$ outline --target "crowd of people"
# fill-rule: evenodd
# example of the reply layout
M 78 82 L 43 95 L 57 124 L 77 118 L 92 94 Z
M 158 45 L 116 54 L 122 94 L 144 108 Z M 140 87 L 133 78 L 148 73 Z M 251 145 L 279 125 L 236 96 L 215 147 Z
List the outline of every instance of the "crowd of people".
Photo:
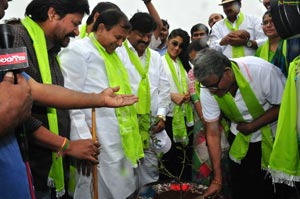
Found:
M 133 199 L 143 186 L 161 181 L 177 180 L 199 183 L 208 186 L 204 198 L 216 198 L 219 194 L 228 199 L 300 199 L 299 128 L 299 67 L 300 37 L 282 38 L 274 25 L 270 0 L 262 0 L 266 10 L 263 16 L 255 16 L 242 11 L 242 0 L 220 0 L 224 13 L 211 13 L 207 22 L 200 22 L 192 26 L 189 32 L 178 27 L 171 29 L 167 19 L 162 19 L 151 0 L 143 0 L 148 12 L 137 12 L 129 19 L 119 6 L 111 2 L 100 2 L 90 11 L 88 0 L 31 0 L 25 10 L 25 17 L 21 19 L 7 20 L 5 24 L 13 29 L 13 48 L 26 47 L 29 66 L 21 71 L 7 70 L 0 72 L 0 164 L 2 168 L 0 172 L 0 198 L 11 199 L 72 199 L 93 198 L 95 191 L 90 187 L 97 187 L 99 198 L 116 199 Z M 10 0 L 0 0 L 0 19 L 4 16 Z M 97 140 L 92 137 L 92 128 L 96 131 Z M 87 21 L 82 24 L 82 18 L 88 14 Z

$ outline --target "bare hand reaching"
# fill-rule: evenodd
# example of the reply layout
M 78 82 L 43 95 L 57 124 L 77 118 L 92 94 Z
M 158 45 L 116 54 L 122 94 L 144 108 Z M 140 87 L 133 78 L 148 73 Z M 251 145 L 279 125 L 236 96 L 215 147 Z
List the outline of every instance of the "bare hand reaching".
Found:
M 120 87 L 116 87 L 112 88 L 108 88 L 104 90 L 100 93 L 101 97 L 103 100 L 103 106 L 108 107 L 121 107 L 131 105 L 137 102 L 138 101 L 138 97 L 131 94 L 126 95 L 124 94 L 115 94 L 115 92 L 119 91 Z
M 100 147 L 99 143 L 96 141 L 95 143 L 93 140 L 89 139 L 86 139 L 82 140 L 71 140 L 68 148 L 65 153 L 67 155 L 83 160 L 87 160 L 94 164 L 98 164 L 98 156 L 100 153 L 99 147 Z

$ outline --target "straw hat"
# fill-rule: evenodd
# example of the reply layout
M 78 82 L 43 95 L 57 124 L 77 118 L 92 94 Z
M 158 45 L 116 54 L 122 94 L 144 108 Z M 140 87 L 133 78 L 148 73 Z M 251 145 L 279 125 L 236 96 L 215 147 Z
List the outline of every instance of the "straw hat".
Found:
M 222 1 L 219 5 L 221 6 L 228 3 L 236 1 L 239 1 L 237 0 L 222 0 Z

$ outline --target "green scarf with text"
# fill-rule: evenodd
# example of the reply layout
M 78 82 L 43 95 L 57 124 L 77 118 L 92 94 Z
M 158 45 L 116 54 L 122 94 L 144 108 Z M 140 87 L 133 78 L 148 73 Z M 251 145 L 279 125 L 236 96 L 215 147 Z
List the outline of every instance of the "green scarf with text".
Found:
M 185 103 L 182 105 L 180 105 L 175 104 L 173 111 L 173 117 L 172 124 L 173 136 L 174 142 L 178 142 L 187 143 L 188 139 L 187 131 L 185 123 L 184 112 L 182 108 L 183 105 L 183 108 L 184 108 L 187 121 L 187 124 L 192 125 L 194 122 L 192 107 L 191 107 L 190 103 Z M 179 67 L 180 76 L 180 80 L 179 80 L 177 75 L 176 74 L 176 70 L 172 60 L 169 54 L 165 53 L 165 58 L 171 71 L 172 77 L 180 94 L 183 94 L 188 92 L 188 88 L 187 81 L 184 68 L 179 58 L 177 60 Z
M 120 133 L 122 140 L 122 145 L 125 155 L 132 164 L 135 168 L 139 159 L 144 157 L 143 148 L 141 137 L 139 133 L 139 128 L 137 118 L 136 110 L 134 106 L 135 105 L 125 106 L 126 107 L 115 108 L 116 116 L 119 122 Z M 132 94 L 128 74 L 125 67 L 116 53 L 116 52 L 109 54 L 102 45 L 98 42 L 94 34 L 89 34 L 89 37 L 97 49 L 100 55 L 104 60 L 108 81 L 109 79 L 109 86 L 111 87 L 120 86 L 120 91 L 119 89 L 118 94 Z
M 128 42 L 127 39 L 124 43 L 125 48 L 129 56 L 131 63 L 133 64 L 140 75 L 141 76 L 141 80 L 139 84 L 138 90 L 138 94 L 139 100 L 136 104 L 136 107 L 138 116 L 139 128 L 140 134 L 142 138 L 143 146 L 145 149 L 149 148 L 149 144 L 150 138 L 149 134 L 150 124 L 150 108 L 151 104 L 150 85 L 149 80 L 148 73 L 150 62 L 150 58 L 151 54 L 149 48 L 146 49 L 146 59 L 145 68 L 143 65 L 141 61 L 137 55 L 128 47 Z

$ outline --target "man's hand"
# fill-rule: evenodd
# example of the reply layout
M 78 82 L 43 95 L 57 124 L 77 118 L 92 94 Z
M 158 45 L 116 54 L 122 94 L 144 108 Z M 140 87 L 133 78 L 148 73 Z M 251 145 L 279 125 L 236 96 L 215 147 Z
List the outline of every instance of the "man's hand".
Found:
M 171 99 L 174 103 L 178 105 L 182 105 L 183 103 L 191 101 L 190 100 L 190 94 L 188 93 L 183 94 L 177 93 L 171 93 Z
M 235 30 L 237 31 L 233 31 L 228 34 L 221 40 L 220 45 L 225 45 L 238 46 L 242 46 L 246 45 L 247 41 L 249 40 L 250 36 L 249 32 L 248 32 L 245 30 Z
M 138 101 L 138 97 L 131 94 L 126 95 L 124 94 L 115 94 L 115 92 L 119 91 L 120 87 L 116 87 L 112 88 L 108 88 L 104 90 L 100 93 L 100 98 L 102 98 L 104 107 L 110 107 L 114 108 L 117 107 L 121 107 L 131 105 L 137 102 Z
M 222 188 L 222 184 L 217 182 L 218 181 L 212 180 L 211 184 L 210 185 L 206 191 L 204 195 L 205 198 L 209 198 L 208 197 L 213 199 L 214 198 L 216 197 L 221 190 Z
M 254 129 L 253 125 L 252 124 L 252 123 L 243 122 L 239 122 L 237 125 L 237 130 L 243 134 L 245 135 L 249 135 L 249 134 L 254 132 L 258 129 Z
M 99 146 L 100 148 L 100 146 L 97 140 L 96 142 L 90 139 L 86 139 L 82 140 L 71 140 L 68 148 L 65 152 L 65 154 L 73 157 L 79 159 L 83 160 L 87 160 L 94 164 L 98 164 L 98 156 L 100 153 Z
M 228 34 L 232 37 L 236 37 L 244 40 L 249 40 L 250 36 L 250 33 L 248 31 L 244 30 L 235 30 L 237 31 L 233 31 Z
M 161 119 L 159 119 L 157 123 L 152 127 L 151 132 L 154 134 L 160 132 L 164 129 L 165 129 L 165 122 Z
M 8 128 L 12 128 L 16 126 L 27 119 L 31 115 L 32 101 L 31 93 L 30 88 L 25 79 L 22 75 L 18 74 L 16 76 L 17 84 L 14 84 L 14 76 L 12 72 L 7 72 L 3 79 L 3 80 L 0 84 L 0 113 L 3 117 L 0 121 L 1 130 L 0 131 L 0 135 L 5 132 Z

